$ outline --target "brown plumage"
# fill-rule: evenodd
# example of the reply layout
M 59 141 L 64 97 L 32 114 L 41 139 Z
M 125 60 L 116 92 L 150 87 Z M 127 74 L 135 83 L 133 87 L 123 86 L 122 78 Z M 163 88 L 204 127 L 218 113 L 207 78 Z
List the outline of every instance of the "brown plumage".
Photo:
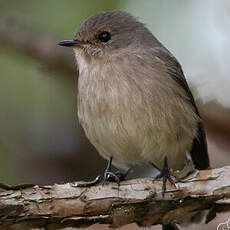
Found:
M 186 154 L 190 153 L 196 168 L 201 169 L 207 168 L 209 164 L 204 129 L 195 103 L 186 81 L 180 65 L 174 57 L 151 33 L 145 26 L 128 13 L 117 11 L 100 13 L 90 18 L 80 26 L 73 41 L 65 41 L 60 45 L 73 46 L 79 70 L 78 89 L 78 114 L 79 120 L 88 138 L 102 156 L 107 159 L 113 157 L 113 163 L 117 168 L 126 169 L 140 163 L 153 163 L 159 167 L 163 166 L 164 158 L 167 156 L 169 167 L 175 170 L 183 168 Z

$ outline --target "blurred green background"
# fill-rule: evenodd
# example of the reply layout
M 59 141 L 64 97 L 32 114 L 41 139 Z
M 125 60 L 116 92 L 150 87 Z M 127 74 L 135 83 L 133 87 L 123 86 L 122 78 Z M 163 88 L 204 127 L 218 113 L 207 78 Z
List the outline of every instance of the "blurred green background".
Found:
M 178 59 L 181 63 L 187 78 L 197 97 L 201 102 L 200 109 L 206 126 L 211 161 L 213 167 L 221 166 L 230 162 L 229 151 L 230 128 L 229 121 L 230 89 L 229 70 L 230 47 L 228 39 L 230 34 L 229 16 L 230 2 L 226 0 L 221 1 L 215 0 L 208 1 L 188 0 L 148 0 L 144 1 L 132 0 L 69 0 L 65 1 L 43 0 L 36 1 L 32 0 L 8 1 L 0 0 L 0 144 L 0 174 L 1 182 L 12 184 L 21 183 L 34 183 L 38 184 L 57 183 L 67 181 L 92 178 L 103 171 L 107 163 L 97 155 L 94 147 L 90 145 L 77 121 L 76 89 L 77 85 L 77 68 L 71 51 L 57 45 L 60 40 L 73 38 L 76 28 L 88 17 L 102 11 L 118 9 L 127 11 L 133 14 L 146 24 L 156 36 Z
M 77 73 L 67 74 L 61 74 L 57 72 L 47 71 L 47 66 L 49 63 L 40 62 L 26 51 L 26 43 L 20 53 L 16 48 L 9 45 L 0 44 L 0 90 L 1 94 L 0 101 L 1 110 L 0 117 L 0 147 L 1 165 L 0 170 L 4 182 L 12 183 L 26 181 L 26 182 L 47 183 L 58 182 L 67 178 L 70 179 L 67 175 L 75 172 L 75 178 L 83 178 L 78 173 L 79 161 L 74 162 L 71 169 L 69 169 L 70 158 L 79 152 L 79 141 L 77 129 L 76 99 Z M 108 1 L 104 0 L 90 1 L 43 1 L 28 1 L 24 0 L 19 2 L 13 1 L 0 1 L 0 14 L 7 20 L 11 23 L 20 27 L 25 28 L 33 34 L 35 30 L 39 33 L 51 35 L 55 38 L 72 38 L 77 27 L 87 17 L 97 12 L 119 8 L 122 1 Z M 63 49 L 55 44 L 60 40 L 53 39 L 54 54 L 56 50 Z M 12 35 L 19 39 L 21 39 L 16 30 Z M 63 160 L 66 161 L 66 167 L 59 166 Z M 65 52 L 71 55 L 71 49 Z M 47 165 L 44 161 L 48 161 Z

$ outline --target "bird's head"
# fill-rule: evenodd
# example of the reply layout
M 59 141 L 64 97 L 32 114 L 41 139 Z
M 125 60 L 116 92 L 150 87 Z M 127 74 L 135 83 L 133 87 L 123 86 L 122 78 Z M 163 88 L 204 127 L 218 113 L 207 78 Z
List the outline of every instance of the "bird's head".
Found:
M 112 11 L 108 12 L 104 12 L 91 17 L 81 24 L 81 25 L 77 31 L 73 40 L 63 40 L 58 44 L 62 46 L 72 47 L 77 57 L 79 54 L 88 56 L 90 58 L 98 58 L 116 54 L 120 52 L 126 52 L 127 49 L 137 49 L 144 44 L 151 43 L 154 37 L 150 32 L 141 22 L 137 21 L 135 17 L 125 12 L 119 11 Z

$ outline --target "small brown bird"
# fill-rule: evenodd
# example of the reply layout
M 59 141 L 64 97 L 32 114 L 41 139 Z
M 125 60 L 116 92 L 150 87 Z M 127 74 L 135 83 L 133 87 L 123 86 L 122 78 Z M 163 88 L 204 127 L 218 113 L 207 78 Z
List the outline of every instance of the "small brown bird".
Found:
M 185 79 L 181 66 L 175 58 L 142 23 L 128 13 L 119 11 L 102 12 L 90 18 L 83 23 L 77 31 L 73 40 L 63 40 L 59 45 L 73 47 L 77 62 L 79 74 L 78 85 L 78 116 L 88 138 L 102 156 L 110 162 L 104 174 L 104 181 L 111 177 L 119 183 L 119 175 L 111 171 L 111 163 L 120 169 L 125 170 L 137 164 L 150 164 L 162 169 L 160 174 L 164 183 L 163 192 L 165 192 L 165 183 L 167 179 L 173 183 L 168 169 L 181 170 L 185 165 L 186 154 L 190 154 L 196 169 L 206 169 L 209 165 L 209 161 L 204 130 L 194 99 Z

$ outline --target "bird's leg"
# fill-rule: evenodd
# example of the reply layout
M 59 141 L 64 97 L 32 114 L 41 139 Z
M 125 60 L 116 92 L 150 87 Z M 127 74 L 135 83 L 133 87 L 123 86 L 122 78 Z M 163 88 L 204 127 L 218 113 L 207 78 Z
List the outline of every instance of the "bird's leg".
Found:
M 103 183 L 105 183 L 107 181 L 112 181 L 110 180 L 117 182 L 118 186 L 120 184 L 120 180 L 119 176 L 115 174 L 115 173 L 111 171 L 112 159 L 112 158 L 111 156 L 108 162 L 108 164 L 104 172 L 104 178 Z
M 171 175 L 168 165 L 167 161 L 167 157 L 165 157 L 164 161 L 164 165 L 162 169 L 161 170 L 152 163 L 152 165 L 160 171 L 159 175 L 157 175 L 155 179 L 160 179 L 161 177 L 163 181 L 162 188 L 162 196 L 164 197 L 166 190 L 166 184 L 167 180 L 173 185 L 175 186 L 175 183 L 172 178 Z
M 105 170 L 104 175 L 103 183 L 105 183 L 107 181 L 111 181 L 116 182 L 119 186 L 120 182 L 120 181 L 124 180 L 128 173 L 129 173 L 130 169 L 125 173 L 124 174 L 119 171 L 115 172 L 115 173 L 111 171 L 112 159 L 112 158 L 111 156 L 108 162 L 108 164 Z

